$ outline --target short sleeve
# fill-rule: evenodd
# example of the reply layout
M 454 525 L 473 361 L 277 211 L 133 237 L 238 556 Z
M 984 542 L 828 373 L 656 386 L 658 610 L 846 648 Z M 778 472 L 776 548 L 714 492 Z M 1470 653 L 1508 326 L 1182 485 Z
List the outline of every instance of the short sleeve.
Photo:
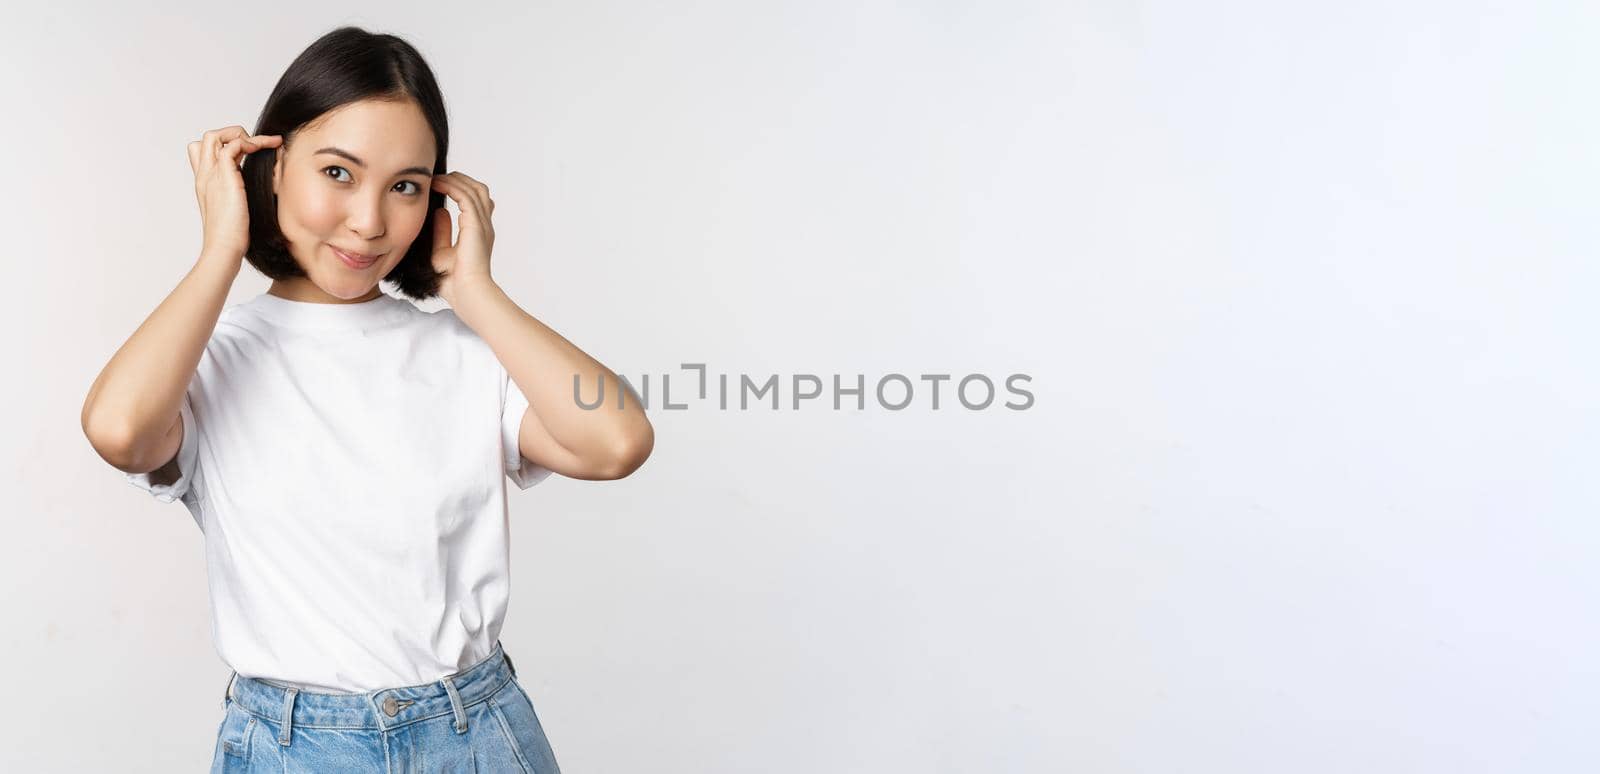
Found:
M 183 428 L 181 444 L 176 457 L 179 470 L 178 479 L 168 481 L 165 472 L 160 469 L 146 473 L 129 473 L 124 475 L 131 484 L 148 492 L 162 502 L 171 502 L 181 499 L 188 500 L 196 473 L 198 441 L 198 430 L 192 410 L 189 397 L 186 393 L 180 405 L 180 420 Z
M 501 439 L 503 466 L 506 474 L 521 489 L 526 490 L 551 475 L 552 471 L 536 464 L 521 455 L 519 441 L 521 422 L 530 404 L 514 380 L 502 368 L 505 378 L 504 404 L 502 408 Z

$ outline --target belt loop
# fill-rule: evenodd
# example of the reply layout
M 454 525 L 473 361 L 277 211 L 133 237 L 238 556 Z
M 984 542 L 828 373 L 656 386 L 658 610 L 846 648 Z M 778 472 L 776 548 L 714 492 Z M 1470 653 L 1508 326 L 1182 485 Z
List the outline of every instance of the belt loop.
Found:
M 513 663 L 509 655 L 502 650 L 502 654 L 513 677 L 516 677 L 516 671 Z
M 458 734 L 467 732 L 467 718 L 458 692 L 451 676 L 446 676 L 440 680 L 448 694 L 456 720 L 456 731 Z
M 283 711 L 279 740 L 281 746 L 290 746 L 293 707 L 299 688 L 291 687 L 287 689 Z
M 232 699 L 231 690 L 237 675 L 236 671 L 230 669 L 230 678 L 225 689 L 225 692 L 223 706 L 226 707 L 228 701 Z

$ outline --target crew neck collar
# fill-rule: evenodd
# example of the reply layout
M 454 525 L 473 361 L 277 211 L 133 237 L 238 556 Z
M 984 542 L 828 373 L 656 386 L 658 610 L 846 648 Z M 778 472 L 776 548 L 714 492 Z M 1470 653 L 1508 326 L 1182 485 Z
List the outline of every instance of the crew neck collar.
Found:
M 325 303 L 290 300 L 265 292 L 245 304 L 272 323 L 291 327 L 312 328 L 362 328 L 402 321 L 412 305 L 408 302 L 388 295 L 380 291 L 380 295 L 367 301 L 355 303 Z

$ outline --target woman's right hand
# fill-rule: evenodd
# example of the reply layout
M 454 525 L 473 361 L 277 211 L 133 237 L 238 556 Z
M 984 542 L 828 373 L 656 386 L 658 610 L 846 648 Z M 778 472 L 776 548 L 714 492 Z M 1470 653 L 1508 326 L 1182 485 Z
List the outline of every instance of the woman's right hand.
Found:
M 200 140 L 187 145 L 188 158 L 195 173 L 195 188 L 203 223 L 203 251 L 242 259 L 249 245 L 249 219 L 241 167 L 244 155 L 252 152 L 281 145 L 282 135 L 251 135 L 240 125 L 205 132 Z

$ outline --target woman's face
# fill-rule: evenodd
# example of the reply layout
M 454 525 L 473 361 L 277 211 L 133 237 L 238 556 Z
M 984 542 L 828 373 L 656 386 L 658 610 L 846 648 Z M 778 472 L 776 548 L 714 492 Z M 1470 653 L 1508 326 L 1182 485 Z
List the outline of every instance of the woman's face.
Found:
M 296 300 L 330 303 L 364 301 L 379 295 L 378 283 L 404 256 L 429 216 L 429 201 L 436 150 L 432 132 L 416 103 L 368 100 L 347 104 L 304 126 L 278 150 L 273 176 L 279 226 L 292 254 L 308 277 L 274 281 L 270 292 Z M 341 257 L 335 249 L 377 258 L 354 264 Z

